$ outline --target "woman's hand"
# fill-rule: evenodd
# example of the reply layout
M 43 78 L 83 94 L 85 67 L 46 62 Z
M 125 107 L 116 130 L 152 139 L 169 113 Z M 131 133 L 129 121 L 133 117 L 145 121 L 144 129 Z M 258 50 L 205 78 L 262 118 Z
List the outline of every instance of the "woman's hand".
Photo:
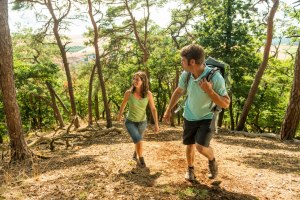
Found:
M 156 133 L 160 132 L 159 131 L 159 127 L 158 124 L 155 124 L 154 131 Z
M 122 115 L 119 114 L 117 117 L 117 121 L 122 121 L 123 118 Z

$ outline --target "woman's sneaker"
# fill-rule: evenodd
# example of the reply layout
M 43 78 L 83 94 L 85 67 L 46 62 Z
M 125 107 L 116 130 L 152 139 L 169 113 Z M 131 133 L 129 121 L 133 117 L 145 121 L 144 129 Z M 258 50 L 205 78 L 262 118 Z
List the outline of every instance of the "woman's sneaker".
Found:
M 210 178 L 208 179 L 212 179 L 216 178 L 217 174 L 218 176 L 218 166 L 216 161 L 215 158 L 211 161 L 209 161 L 209 169 L 210 173 L 208 177 Z
M 132 157 L 133 160 L 137 161 L 137 155 L 135 150 Z
M 196 178 L 194 171 L 194 167 L 188 167 L 188 169 L 185 175 L 185 179 L 189 181 L 194 181 Z
M 141 168 L 147 167 L 146 166 L 145 161 L 144 162 L 144 157 L 140 157 L 139 160 L 139 164 Z

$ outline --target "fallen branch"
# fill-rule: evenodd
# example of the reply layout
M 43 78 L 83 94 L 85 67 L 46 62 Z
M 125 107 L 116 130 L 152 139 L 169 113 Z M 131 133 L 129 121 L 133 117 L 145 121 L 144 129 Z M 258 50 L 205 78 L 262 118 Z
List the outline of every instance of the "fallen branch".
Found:
M 103 129 L 100 131 L 98 131 L 94 134 L 91 136 L 94 137 L 105 136 L 112 132 L 116 132 L 121 134 L 122 132 L 123 134 L 124 130 L 120 128 L 112 127 L 107 129 Z
M 297 144 L 300 144 L 300 140 L 294 139 L 293 138 L 293 142 Z
M 243 135 L 243 136 L 252 138 L 259 137 L 271 138 L 276 139 L 280 139 L 280 136 L 276 134 L 272 133 L 251 133 L 243 131 L 230 131 L 230 133 L 241 135 Z

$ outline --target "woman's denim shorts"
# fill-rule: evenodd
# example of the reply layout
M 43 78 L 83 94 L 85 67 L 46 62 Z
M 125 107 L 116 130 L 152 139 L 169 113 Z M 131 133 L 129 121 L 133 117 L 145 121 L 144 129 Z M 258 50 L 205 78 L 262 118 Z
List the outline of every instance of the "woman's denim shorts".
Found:
M 125 121 L 125 125 L 132 139 L 135 144 L 142 140 L 143 138 L 143 134 L 147 126 L 147 121 L 138 122 L 134 122 L 127 119 Z

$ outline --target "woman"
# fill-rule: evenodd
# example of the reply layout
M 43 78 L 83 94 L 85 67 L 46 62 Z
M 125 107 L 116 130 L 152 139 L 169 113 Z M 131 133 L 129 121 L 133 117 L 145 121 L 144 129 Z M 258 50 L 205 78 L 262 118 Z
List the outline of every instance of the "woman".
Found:
M 137 161 L 141 167 L 146 167 L 145 161 L 144 161 L 142 145 L 143 133 L 145 130 L 147 125 L 146 110 L 147 105 L 149 104 L 155 123 L 154 131 L 157 133 L 159 131 L 157 111 L 154 103 L 153 96 L 149 89 L 148 79 L 145 73 L 140 71 L 134 74 L 131 88 L 125 92 L 123 101 L 121 105 L 119 113 L 117 118 L 120 122 L 123 112 L 127 102 L 129 106 L 129 111 L 125 121 L 125 125 L 135 145 L 135 151 L 133 155 L 133 159 Z

